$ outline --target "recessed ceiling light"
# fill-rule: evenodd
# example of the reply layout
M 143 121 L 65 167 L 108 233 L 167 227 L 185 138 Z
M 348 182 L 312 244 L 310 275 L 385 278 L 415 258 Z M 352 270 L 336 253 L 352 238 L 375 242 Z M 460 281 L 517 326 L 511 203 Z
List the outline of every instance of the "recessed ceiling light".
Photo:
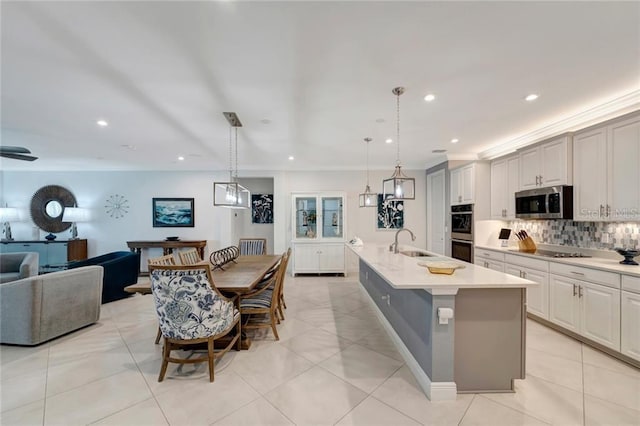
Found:
M 390 138 L 389 138 L 385 140 L 385 143 L 389 144 L 393 143 L 393 140 Z
M 267 118 L 260 120 L 261 123 L 267 125 L 265 124 L 270 124 L 271 122 L 271 120 L 269 119 L 265 119 Z
M 108 122 L 106 120 L 102 120 L 102 119 L 96 122 L 97 125 L 101 127 L 106 127 L 108 126 Z
M 383 118 L 379 118 L 374 121 L 377 123 L 384 123 L 385 121 L 385 119 Z
M 452 143 L 454 144 L 459 142 L 459 139 L 455 138 L 451 140 L 451 144 Z
M 179 156 L 178 159 L 180 161 L 184 161 L 185 157 L 181 156 Z
M 294 160 L 294 156 L 291 155 L 287 158 L 291 161 Z
M 532 101 L 536 100 L 539 96 L 536 94 L 530 94 L 524 98 L 526 99 L 524 100 L 528 101 Z
M 425 101 L 430 102 L 434 100 L 435 99 L 435 95 L 433 94 L 427 94 L 424 98 Z

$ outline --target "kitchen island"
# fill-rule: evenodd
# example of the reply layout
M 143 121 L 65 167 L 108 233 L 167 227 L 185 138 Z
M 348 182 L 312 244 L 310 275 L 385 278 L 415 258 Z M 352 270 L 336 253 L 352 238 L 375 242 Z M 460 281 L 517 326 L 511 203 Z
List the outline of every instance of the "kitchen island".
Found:
M 386 244 L 366 244 L 359 247 L 347 245 L 359 258 L 360 282 L 368 293 L 379 317 L 424 391 L 431 400 L 454 400 L 457 393 L 472 392 L 513 392 L 513 380 L 525 378 L 526 304 L 526 288 L 538 285 L 531 281 L 437 255 L 433 257 L 410 257 L 403 254 L 390 252 Z M 463 266 L 451 275 L 433 274 L 418 264 L 436 260 L 450 262 Z M 404 248 L 413 251 L 421 251 L 412 247 Z

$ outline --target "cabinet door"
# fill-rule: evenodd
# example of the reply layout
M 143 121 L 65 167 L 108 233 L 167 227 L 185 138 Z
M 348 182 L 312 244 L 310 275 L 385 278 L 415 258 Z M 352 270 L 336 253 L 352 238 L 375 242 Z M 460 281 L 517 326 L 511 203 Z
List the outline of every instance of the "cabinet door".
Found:
M 577 294 L 578 290 L 578 286 L 575 281 L 551 274 L 549 281 L 549 320 L 569 330 L 579 333 L 580 309 L 580 301 Z
M 300 272 L 319 272 L 319 246 L 315 244 L 296 244 L 294 250 L 294 267 L 295 273 Z
M 540 150 L 538 146 L 521 152 L 519 157 L 520 167 L 520 189 L 523 190 L 539 187 L 540 163 Z
M 312 239 L 317 238 L 317 219 L 318 214 L 317 207 L 317 200 L 316 196 L 296 195 L 293 199 L 293 223 L 295 233 L 294 238 L 299 239 Z
M 48 265 L 59 265 L 63 264 L 67 262 L 68 250 L 68 243 L 50 243 L 46 244 L 47 250 Z
M 462 181 L 462 173 L 461 169 L 450 170 L 450 204 L 453 205 L 462 204 L 462 195 L 461 191 Z
M 549 273 L 538 271 L 527 268 L 521 268 L 523 278 L 533 281 L 539 284 L 539 286 L 527 288 L 527 311 L 545 319 L 549 319 Z
M 640 326 L 637 325 L 640 324 L 640 294 L 622 291 L 621 306 L 621 352 L 626 355 L 636 359 L 640 361 Z
M 513 156 L 506 159 L 506 189 L 505 200 L 506 218 L 511 219 L 515 219 L 515 192 L 520 190 L 520 180 L 519 164 L 520 166 L 519 156 Z
M 608 196 L 607 203 L 607 220 L 638 220 L 640 211 L 640 115 L 633 118 L 608 126 L 608 181 L 607 192 Z
M 568 175 L 568 156 L 570 144 L 569 138 L 565 136 L 553 141 L 544 144 L 540 147 L 541 151 L 540 174 L 540 181 L 541 186 L 548 186 L 569 184 L 571 179 Z
M 620 290 L 586 282 L 579 282 L 580 289 L 579 294 L 579 298 L 581 301 L 580 317 L 581 334 L 588 338 L 620 352 Z
M 322 231 L 321 238 L 325 238 L 342 239 L 344 236 L 343 230 L 344 226 L 343 213 L 343 197 L 321 197 L 322 215 Z
M 573 144 L 573 163 L 574 177 L 573 182 L 574 190 L 574 220 L 600 221 L 605 220 L 604 216 L 600 214 L 605 208 L 607 196 L 607 173 L 606 160 L 607 156 L 606 141 L 606 126 L 574 135 Z
M 474 191 L 475 183 L 475 168 L 473 164 L 462 168 L 462 186 L 461 190 L 462 202 L 464 204 L 473 204 L 475 199 L 475 189 Z
M 506 217 L 507 174 L 507 159 L 493 160 L 491 166 L 491 217 L 494 219 L 502 219 Z
M 340 244 L 336 245 L 334 244 L 326 244 L 319 247 L 319 270 L 325 272 L 343 272 L 345 268 L 345 260 L 344 245 Z

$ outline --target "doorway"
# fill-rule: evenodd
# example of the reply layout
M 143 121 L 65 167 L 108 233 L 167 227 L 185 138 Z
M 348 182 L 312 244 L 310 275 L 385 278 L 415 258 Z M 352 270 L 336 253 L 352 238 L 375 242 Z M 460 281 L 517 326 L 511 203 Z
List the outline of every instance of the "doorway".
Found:
M 445 255 L 446 208 L 445 203 L 445 170 L 441 169 L 436 172 L 427 175 L 427 250 L 438 254 Z

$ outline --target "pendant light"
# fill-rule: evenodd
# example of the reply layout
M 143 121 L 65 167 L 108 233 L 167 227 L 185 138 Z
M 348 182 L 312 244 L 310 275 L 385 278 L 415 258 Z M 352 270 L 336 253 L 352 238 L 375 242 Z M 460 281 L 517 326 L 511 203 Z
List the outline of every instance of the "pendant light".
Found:
M 248 209 L 250 206 L 250 191 L 238 183 L 238 146 L 237 135 L 238 127 L 243 127 L 235 112 L 223 112 L 224 115 L 230 125 L 229 144 L 229 182 L 214 182 L 214 206 L 218 206 L 236 209 Z M 235 176 L 233 170 L 233 160 L 232 145 L 233 133 L 235 133 Z
M 363 140 L 367 143 L 366 166 L 366 184 L 365 191 L 359 195 L 359 207 L 377 207 L 377 194 L 372 192 L 370 188 L 369 181 L 369 143 L 373 140 L 368 137 Z
M 383 200 L 411 200 L 415 199 L 415 179 L 407 176 L 401 171 L 400 152 L 400 97 L 405 91 L 404 87 L 397 87 L 392 90 L 392 92 L 397 98 L 397 135 L 396 139 L 397 149 L 397 156 L 395 170 L 393 174 L 390 178 L 383 180 Z

